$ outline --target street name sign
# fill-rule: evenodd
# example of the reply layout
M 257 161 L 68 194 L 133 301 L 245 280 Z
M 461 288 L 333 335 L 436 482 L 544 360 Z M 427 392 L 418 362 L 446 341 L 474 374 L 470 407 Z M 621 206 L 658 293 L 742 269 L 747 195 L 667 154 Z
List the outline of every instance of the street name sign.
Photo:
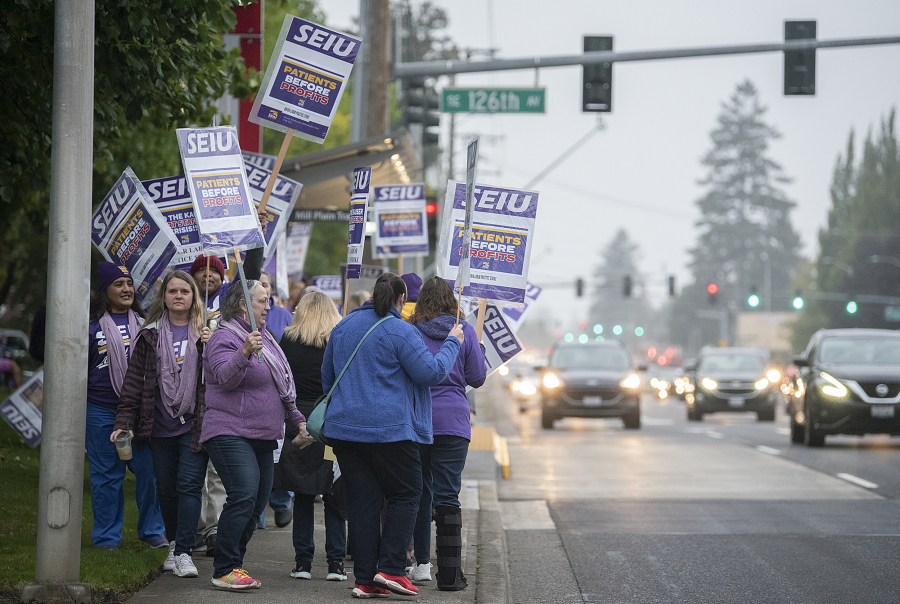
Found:
M 545 113 L 545 89 L 541 88 L 443 88 L 441 99 L 441 112 L 448 113 Z

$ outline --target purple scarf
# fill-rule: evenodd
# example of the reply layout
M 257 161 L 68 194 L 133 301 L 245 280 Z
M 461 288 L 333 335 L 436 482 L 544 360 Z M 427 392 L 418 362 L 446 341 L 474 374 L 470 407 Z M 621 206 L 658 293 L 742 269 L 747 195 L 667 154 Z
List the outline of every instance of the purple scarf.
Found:
M 263 336 L 263 345 L 262 354 L 264 362 L 268 365 L 282 402 L 287 403 L 293 403 L 297 397 L 293 377 L 288 363 L 280 347 L 271 334 L 262 325 L 257 328 Z M 246 328 L 235 318 L 227 321 L 220 321 L 219 327 L 224 328 L 238 336 L 243 342 L 249 334 Z
M 128 364 L 128 357 L 125 350 L 124 341 L 120 334 L 119 327 L 109 313 L 105 312 L 98 321 L 107 343 L 107 355 L 111 382 L 116 395 L 120 394 Z M 139 315 L 130 308 L 127 313 L 128 319 L 128 332 L 132 343 L 141 328 L 142 321 Z
M 168 318 L 167 309 L 162 315 L 158 324 L 157 352 L 158 360 L 158 381 L 160 388 L 161 399 L 165 408 L 174 419 L 194 411 L 196 400 L 198 353 L 196 345 L 198 338 L 193 332 L 190 325 L 188 332 L 188 344 L 183 363 L 180 367 L 176 360 L 171 325 Z

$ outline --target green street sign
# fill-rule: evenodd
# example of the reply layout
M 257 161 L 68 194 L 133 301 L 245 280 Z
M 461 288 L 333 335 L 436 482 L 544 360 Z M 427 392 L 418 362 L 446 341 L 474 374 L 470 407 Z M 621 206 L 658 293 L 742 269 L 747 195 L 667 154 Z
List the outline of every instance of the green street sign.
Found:
M 545 113 L 545 89 L 541 88 L 443 88 L 441 99 L 441 112 L 448 113 Z

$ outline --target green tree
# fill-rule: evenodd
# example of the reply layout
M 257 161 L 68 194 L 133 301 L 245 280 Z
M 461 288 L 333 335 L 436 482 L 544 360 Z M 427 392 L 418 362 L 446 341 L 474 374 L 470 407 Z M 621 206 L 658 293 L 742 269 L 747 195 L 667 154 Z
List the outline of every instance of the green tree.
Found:
M 780 137 L 779 131 L 765 122 L 766 108 L 761 105 L 755 86 L 748 80 L 739 84 L 729 101 L 723 104 L 716 129 L 711 132 L 712 146 L 700 163 L 708 169 L 706 177 L 699 182 L 709 189 L 697 202 L 701 215 L 698 225 L 700 230 L 691 265 L 696 283 L 704 288 L 712 280 L 720 286 L 720 304 L 732 303 L 741 308 L 751 287 L 762 288 L 766 282 L 771 284 L 772 310 L 788 309 L 790 305 L 790 279 L 798 258 L 799 238 L 791 225 L 790 212 L 794 205 L 779 186 L 789 182 L 780 165 L 770 158 L 768 153 L 770 142 Z
M 653 313 L 644 298 L 644 279 L 638 270 L 639 250 L 638 244 L 632 241 L 625 229 L 619 229 L 613 238 L 601 253 L 601 262 L 594 270 L 594 285 L 592 289 L 588 331 L 592 332 L 593 326 L 599 324 L 603 326 L 602 336 L 622 339 L 632 347 L 643 341 L 635 332 L 636 328 L 648 329 L 648 321 L 652 320 Z M 631 281 L 631 290 L 627 297 L 624 290 L 626 278 Z M 612 331 L 617 324 L 623 329 L 619 335 Z
M 95 12 L 94 179 L 93 202 L 98 203 L 128 164 L 140 175 L 177 173 L 177 149 L 174 145 L 174 128 L 196 123 L 209 123 L 215 111 L 210 102 L 228 91 L 241 98 L 251 93 L 237 49 L 226 51 L 221 35 L 234 27 L 236 19 L 230 3 L 213 0 L 143 0 L 139 2 L 98 3 Z M 50 157 L 53 77 L 54 4 L 53 0 L 19 0 L 0 4 L 0 116 L 0 216 L 0 297 L 20 323 L 26 323 L 46 292 Z

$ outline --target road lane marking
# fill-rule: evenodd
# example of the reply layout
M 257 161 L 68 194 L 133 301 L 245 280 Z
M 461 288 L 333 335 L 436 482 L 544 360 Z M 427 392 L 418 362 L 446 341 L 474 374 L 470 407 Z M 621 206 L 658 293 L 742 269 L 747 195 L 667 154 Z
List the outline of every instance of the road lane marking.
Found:
M 787 428 L 780 427 L 775 429 L 775 433 L 779 434 L 780 435 L 790 435 L 792 431 L 788 428 Z
M 760 445 L 761 446 L 756 446 L 756 450 L 767 454 L 774 455 L 781 455 L 781 451 L 777 449 L 768 446 Z
M 657 418 L 653 418 L 642 416 L 642 421 L 645 425 L 666 426 L 670 425 L 674 425 L 675 421 L 673 419 Z
M 867 489 L 874 489 L 879 488 L 877 484 L 871 482 L 848 473 L 839 473 L 835 475 L 838 476 L 837 477 Z
M 717 439 L 722 439 L 724 438 L 724 434 L 714 431 L 710 430 L 708 430 L 704 432 L 706 436 Z
M 550 515 L 546 500 L 526 500 L 522 501 L 499 501 L 502 523 L 504 530 L 543 530 L 550 529 L 555 530 L 556 526 Z

